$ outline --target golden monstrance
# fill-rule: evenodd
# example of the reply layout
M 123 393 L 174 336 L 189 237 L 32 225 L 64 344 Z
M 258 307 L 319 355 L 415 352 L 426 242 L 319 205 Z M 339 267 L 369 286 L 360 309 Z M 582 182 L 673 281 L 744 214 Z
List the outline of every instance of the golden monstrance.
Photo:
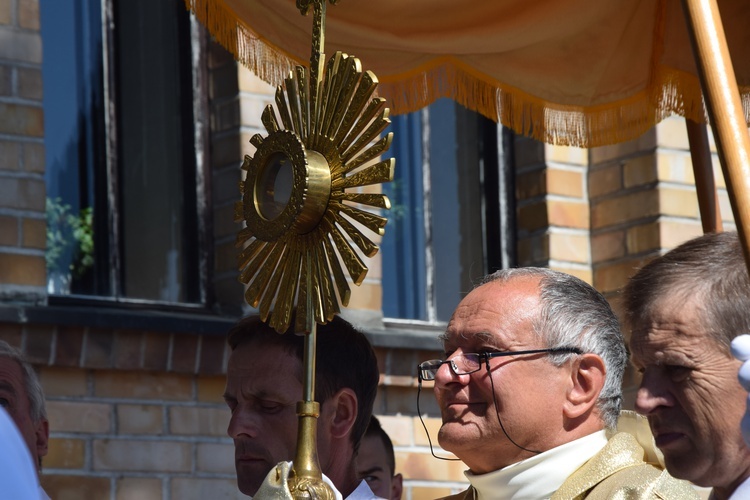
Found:
M 390 122 L 384 98 L 373 97 L 378 81 L 372 72 L 362 70 L 360 61 L 355 57 L 338 52 L 324 64 L 325 0 L 297 0 L 297 6 L 304 16 L 312 3 L 314 15 L 310 69 L 298 66 L 275 92 L 276 110 L 269 104 L 261 115 L 267 135 L 255 134 L 250 141 L 257 149 L 253 156 L 245 156 L 242 168 L 247 172 L 245 181 L 239 182 L 242 198 L 235 210 L 236 220 L 247 224 L 238 234 L 240 281 L 248 286 L 244 297 L 278 333 L 288 330 L 294 308 L 296 312 L 295 331 L 306 335 L 303 369 L 303 400 L 296 405 L 299 422 L 296 453 L 288 486 L 295 498 L 334 499 L 333 492 L 323 480 L 317 456 L 316 431 L 319 403 L 314 401 L 316 324 L 324 324 L 340 312 L 339 304 L 348 305 L 351 291 L 340 262 L 344 263 L 352 282 L 360 286 L 368 270 L 357 249 L 365 256 L 373 257 L 379 249 L 357 226 L 382 235 L 387 219 L 359 208 L 363 205 L 388 210 L 391 204 L 385 195 L 357 192 L 357 188 L 393 180 L 395 159 L 379 160 L 391 145 L 392 133 L 380 137 Z

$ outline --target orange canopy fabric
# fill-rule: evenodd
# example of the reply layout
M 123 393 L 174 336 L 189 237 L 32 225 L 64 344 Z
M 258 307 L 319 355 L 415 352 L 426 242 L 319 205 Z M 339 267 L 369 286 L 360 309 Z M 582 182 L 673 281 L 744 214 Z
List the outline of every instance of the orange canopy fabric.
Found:
M 324 51 L 328 57 L 338 50 L 357 56 L 365 69 L 373 70 L 380 82 L 378 93 L 386 98 L 393 114 L 412 112 L 442 97 L 449 97 L 525 135 L 556 144 L 590 147 L 634 139 L 670 114 L 678 114 L 699 122 L 706 122 L 699 81 L 680 0 L 343 0 L 327 7 Z M 312 17 L 300 15 L 294 0 L 185 0 L 196 16 L 236 58 L 263 79 L 277 86 L 296 64 L 308 66 L 311 50 Z M 719 6 L 741 95 L 746 122 L 750 122 L 750 0 L 719 0 Z

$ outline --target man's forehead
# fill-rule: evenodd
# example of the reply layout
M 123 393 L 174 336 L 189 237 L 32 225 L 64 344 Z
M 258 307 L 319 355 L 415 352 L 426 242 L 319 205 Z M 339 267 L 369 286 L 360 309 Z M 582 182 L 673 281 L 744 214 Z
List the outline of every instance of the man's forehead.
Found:
M 7 381 L 15 383 L 19 383 L 23 378 L 23 373 L 20 363 L 14 359 L 7 357 L 0 357 L 0 381 Z

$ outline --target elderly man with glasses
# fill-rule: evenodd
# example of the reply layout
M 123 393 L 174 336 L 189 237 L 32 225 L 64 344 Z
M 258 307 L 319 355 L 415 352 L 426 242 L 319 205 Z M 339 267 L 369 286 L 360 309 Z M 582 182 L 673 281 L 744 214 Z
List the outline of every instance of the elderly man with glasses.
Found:
M 434 380 L 434 390 L 442 415 L 442 426 L 438 434 L 439 444 L 468 465 L 469 489 L 449 498 L 459 499 L 605 499 L 698 498 L 690 484 L 674 479 L 664 472 L 631 433 L 615 432 L 622 400 L 621 383 L 627 361 L 626 350 L 617 319 L 605 299 L 589 285 L 569 275 L 541 268 L 521 268 L 496 272 L 466 296 L 455 311 L 442 338 L 446 358 L 420 364 L 419 380 Z

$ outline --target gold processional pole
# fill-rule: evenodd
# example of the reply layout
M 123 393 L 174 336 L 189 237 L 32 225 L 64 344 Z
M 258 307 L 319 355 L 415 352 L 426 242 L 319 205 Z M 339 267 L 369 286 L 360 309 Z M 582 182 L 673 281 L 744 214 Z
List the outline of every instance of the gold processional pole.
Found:
M 245 180 L 240 182 L 242 200 L 235 207 L 235 219 L 247 225 L 238 234 L 240 281 L 248 285 L 245 298 L 278 333 L 289 330 L 293 309 L 297 309 L 294 331 L 306 334 L 303 365 L 303 400 L 296 405 L 299 422 L 296 454 L 287 487 L 294 498 L 334 499 L 333 492 L 323 480 L 317 455 L 316 432 L 319 404 L 315 400 L 316 325 L 328 322 L 340 311 L 339 304 L 347 306 L 351 293 L 339 256 L 354 284 L 361 285 L 368 270 L 359 253 L 372 258 L 379 249 L 360 229 L 366 229 L 382 236 L 387 219 L 359 208 L 367 206 L 380 210 L 390 209 L 390 202 L 384 194 L 359 192 L 359 187 L 387 182 L 393 179 L 395 159 L 377 160 L 390 148 L 392 133 L 380 136 L 390 122 L 384 98 L 373 97 L 378 82 L 372 71 L 363 72 L 358 58 L 338 52 L 324 65 L 325 0 L 297 0 L 297 6 L 304 16 L 312 3 L 314 12 L 310 70 L 298 65 L 276 90 L 275 99 L 278 115 L 271 104 L 266 107 L 261 118 L 268 135 L 255 134 L 250 141 L 256 148 L 254 156 L 245 156 L 242 169 L 247 172 Z

